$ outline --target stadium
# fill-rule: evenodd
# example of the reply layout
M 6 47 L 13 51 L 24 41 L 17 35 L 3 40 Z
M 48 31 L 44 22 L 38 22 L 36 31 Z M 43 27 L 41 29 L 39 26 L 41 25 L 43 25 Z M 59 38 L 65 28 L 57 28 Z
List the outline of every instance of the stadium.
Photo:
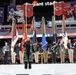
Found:
M 22 0 L 0 0 L 0 75 L 75 75 L 76 73 L 76 33 L 76 0 L 68 0 L 70 1 L 62 0 Z

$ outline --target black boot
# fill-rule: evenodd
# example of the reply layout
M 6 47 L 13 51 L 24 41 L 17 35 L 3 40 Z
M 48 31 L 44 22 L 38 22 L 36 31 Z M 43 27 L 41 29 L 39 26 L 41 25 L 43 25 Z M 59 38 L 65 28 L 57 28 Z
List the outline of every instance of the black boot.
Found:
M 27 62 L 24 63 L 24 68 L 27 69 Z
M 29 62 L 29 69 L 31 69 L 31 62 Z

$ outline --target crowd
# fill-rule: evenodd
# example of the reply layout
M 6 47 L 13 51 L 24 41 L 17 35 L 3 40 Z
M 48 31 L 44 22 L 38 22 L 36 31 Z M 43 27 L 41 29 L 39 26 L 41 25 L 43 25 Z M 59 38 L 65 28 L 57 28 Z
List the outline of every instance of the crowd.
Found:
M 63 40 L 59 41 L 59 42 L 54 44 L 53 46 L 52 43 L 48 43 L 46 44 L 47 48 L 46 50 L 43 50 L 41 45 L 37 42 L 34 44 L 33 45 L 32 41 L 28 41 L 28 38 L 27 40 L 24 44 L 23 47 L 24 45 L 24 53 L 22 53 L 22 46 L 20 42 L 19 42 L 15 45 L 13 53 L 12 54 L 10 48 L 11 50 L 11 46 L 7 43 L 9 42 L 5 42 L 5 44 L 2 49 L 4 60 L 3 59 L 4 64 L 8 64 L 8 54 L 10 51 L 11 55 L 10 53 L 11 57 L 10 63 L 12 64 L 16 64 L 17 60 L 16 62 L 16 57 L 19 56 L 19 59 L 21 64 L 25 63 L 29 61 L 32 62 L 33 61 L 33 57 L 34 57 L 35 63 L 38 64 L 39 62 L 39 57 L 41 53 L 41 61 L 44 61 L 44 63 L 48 63 L 48 57 L 49 53 L 51 58 L 52 56 L 52 63 L 56 63 L 56 55 L 59 54 L 60 58 L 60 62 L 63 63 L 65 63 L 65 58 L 66 52 L 68 52 L 69 60 L 70 63 L 74 63 L 74 59 L 73 58 L 75 53 L 74 53 L 76 49 L 76 42 L 71 42 L 70 38 L 68 41 L 67 39 L 67 48 L 65 48 Z

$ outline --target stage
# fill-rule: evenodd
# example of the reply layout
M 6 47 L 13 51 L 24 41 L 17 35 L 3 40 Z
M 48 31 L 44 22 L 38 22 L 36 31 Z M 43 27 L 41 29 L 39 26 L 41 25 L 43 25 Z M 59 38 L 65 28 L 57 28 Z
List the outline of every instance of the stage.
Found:
M 32 69 L 24 69 L 24 65 L 23 64 L 17 65 L 0 65 L 0 75 L 76 75 L 76 64 L 74 64 L 70 63 L 72 64 L 32 64 Z

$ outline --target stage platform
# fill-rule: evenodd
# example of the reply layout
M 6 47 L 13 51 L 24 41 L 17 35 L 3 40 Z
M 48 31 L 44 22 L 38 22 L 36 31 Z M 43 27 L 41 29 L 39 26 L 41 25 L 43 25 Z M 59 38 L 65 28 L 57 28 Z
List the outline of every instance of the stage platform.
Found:
M 76 75 L 76 64 L 71 64 L 73 63 L 69 64 L 32 64 L 32 69 L 26 69 L 24 68 L 24 64 L 18 65 L 0 65 L 0 75 Z

